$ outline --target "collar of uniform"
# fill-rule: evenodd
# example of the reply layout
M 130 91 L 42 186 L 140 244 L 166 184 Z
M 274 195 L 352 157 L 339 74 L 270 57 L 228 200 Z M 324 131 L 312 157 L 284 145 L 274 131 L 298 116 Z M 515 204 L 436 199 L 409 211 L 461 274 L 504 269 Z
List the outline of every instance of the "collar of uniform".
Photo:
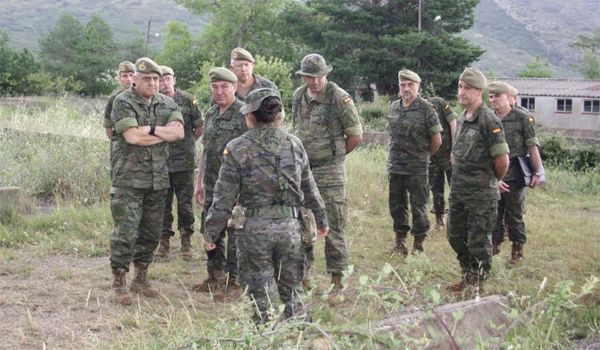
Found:
M 472 119 L 467 119 L 466 116 L 467 110 L 463 111 L 463 117 L 465 122 L 475 122 L 478 118 L 484 105 L 483 102 L 473 114 Z
M 315 96 L 310 96 L 308 88 L 308 86 L 306 92 L 307 102 L 311 103 L 309 102 L 315 101 L 318 103 L 322 104 L 326 104 L 331 103 L 327 98 L 327 91 L 330 87 L 331 82 L 328 81 L 327 83 L 321 91 Z
M 158 93 L 152 97 L 152 98 L 149 103 L 143 98 L 138 94 L 134 86 L 132 86 L 129 90 L 133 97 L 134 101 L 140 104 L 147 105 L 151 105 L 159 103 L 163 100 L 161 99 L 160 98 L 161 93 Z
M 420 95 L 417 95 L 417 96 L 411 105 L 407 106 L 409 107 L 404 107 L 402 104 L 402 98 L 401 101 L 401 105 L 404 110 L 417 110 L 420 106 L 422 98 Z
M 234 102 L 222 113 L 218 113 L 219 119 L 220 118 L 228 120 L 232 119 L 234 113 L 239 113 L 241 107 L 244 103 L 242 102 L 236 97 Z M 219 109 L 218 105 L 215 104 L 215 105 L 218 111 Z

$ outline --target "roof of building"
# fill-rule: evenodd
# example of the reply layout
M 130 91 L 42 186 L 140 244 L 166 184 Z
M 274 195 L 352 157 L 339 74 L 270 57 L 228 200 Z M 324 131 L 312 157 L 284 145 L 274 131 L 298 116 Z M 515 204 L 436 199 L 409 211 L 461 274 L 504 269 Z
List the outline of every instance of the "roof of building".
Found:
M 520 96 L 543 96 L 566 97 L 600 98 L 600 80 L 574 79 L 537 78 L 499 78 L 496 80 L 501 80 L 514 86 L 518 91 Z

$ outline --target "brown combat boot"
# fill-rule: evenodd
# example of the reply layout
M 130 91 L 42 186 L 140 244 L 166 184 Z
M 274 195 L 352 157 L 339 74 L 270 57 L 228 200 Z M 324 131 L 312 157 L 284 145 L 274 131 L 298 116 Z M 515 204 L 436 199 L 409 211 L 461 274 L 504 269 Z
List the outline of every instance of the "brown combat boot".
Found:
M 231 273 L 228 275 L 231 276 L 227 279 L 225 288 L 227 293 L 228 297 L 235 298 L 239 298 L 242 294 L 243 290 L 240 285 L 236 277 L 234 275 L 233 277 Z
M 141 294 L 149 298 L 155 298 L 159 296 L 159 292 L 151 286 L 150 282 L 147 280 L 148 264 L 140 262 L 134 262 L 135 275 L 134 279 L 131 284 L 130 289 L 131 292 Z
M 513 264 L 517 264 L 521 262 L 524 258 L 523 253 L 523 249 L 524 243 L 520 242 L 513 242 L 512 247 L 511 256 L 511 260 L 509 261 Z
M 406 244 L 407 232 L 396 232 L 395 234 L 395 238 L 396 244 L 392 250 L 392 254 L 395 253 L 399 253 L 404 256 L 408 256 L 408 249 Z
M 123 305 L 132 305 L 132 300 L 127 292 L 126 287 L 126 275 L 127 271 L 122 268 L 112 268 L 112 273 L 114 278 L 113 281 L 113 286 L 112 284 L 114 294 L 113 297 L 113 302 Z
M 424 243 L 426 236 L 424 235 L 414 236 L 413 249 L 412 254 L 423 253 L 424 251 L 423 243 Z
M 154 255 L 154 261 L 158 262 L 162 262 L 167 261 L 169 257 L 170 245 L 170 235 L 168 234 L 163 234 L 161 237 L 159 244 L 159 248 L 158 249 Z
M 216 270 L 212 271 L 209 271 L 207 279 L 200 283 L 193 286 L 192 290 L 196 292 L 204 292 L 209 293 L 214 292 L 225 287 L 227 281 L 227 277 L 223 270 Z
M 328 302 L 330 306 L 335 306 L 343 303 L 345 299 L 343 292 L 342 277 L 342 273 L 332 273 L 332 277 L 331 281 L 332 289 L 328 296 Z
M 492 251 L 493 255 L 497 255 L 500 254 L 501 250 L 500 248 L 501 244 L 501 242 L 494 242 L 493 240 L 492 245 Z
M 444 214 L 436 214 L 436 222 L 435 229 L 439 231 L 443 230 L 445 226 L 444 218 Z
M 182 259 L 185 261 L 191 261 L 192 259 L 192 249 L 191 238 L 192 232 L 188 231 L 182 231 L 181 234 L 181 245 Z

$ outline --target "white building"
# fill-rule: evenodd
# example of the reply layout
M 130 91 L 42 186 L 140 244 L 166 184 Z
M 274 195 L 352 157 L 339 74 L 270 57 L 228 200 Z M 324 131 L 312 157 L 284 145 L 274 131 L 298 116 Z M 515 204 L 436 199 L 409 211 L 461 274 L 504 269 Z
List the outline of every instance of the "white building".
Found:
M 497 80 L 505 81 L 516 88 L 519 93 L 517 103 L 531 111 L 536 118 L 536 123 L 544 128 L 561 130 L 572 136 L 595 139 L 600 139 L 600 80 L 538 78 L 501 78 Z

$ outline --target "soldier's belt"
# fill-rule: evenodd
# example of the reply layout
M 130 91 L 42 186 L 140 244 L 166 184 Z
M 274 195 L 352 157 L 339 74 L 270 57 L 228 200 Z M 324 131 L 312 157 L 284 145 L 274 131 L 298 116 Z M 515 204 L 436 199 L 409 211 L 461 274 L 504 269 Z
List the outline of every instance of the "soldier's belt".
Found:
M 270 206 L 252 208 L 246 208 L 245 215 L 247 217 L 276 218 L 298 218 L 300 213 L 299 207 L 282 206 L 278 205 Z

